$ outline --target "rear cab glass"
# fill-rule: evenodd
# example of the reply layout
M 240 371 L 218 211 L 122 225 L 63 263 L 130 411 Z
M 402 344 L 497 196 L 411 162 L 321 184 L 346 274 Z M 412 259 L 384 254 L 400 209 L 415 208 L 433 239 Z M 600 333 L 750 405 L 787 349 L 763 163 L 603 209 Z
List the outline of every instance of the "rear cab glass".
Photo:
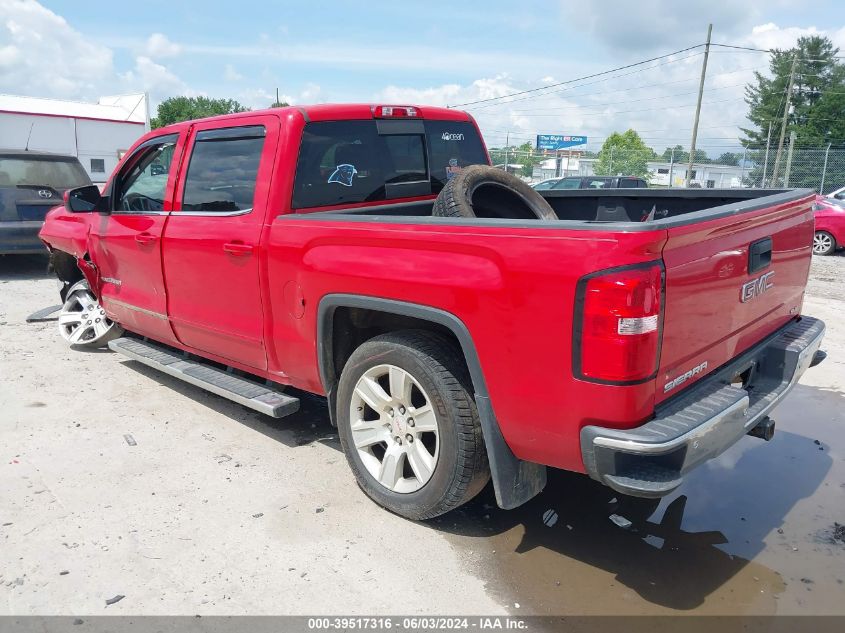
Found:
M 466 121 L 408 120 L 350 120 L 307 123 L 303 132 L 297 165 L 292 204 L 293 210 L 356 203 L 380 201 L 408 197 L 436 195 L 449 179 L 465 167 L 474 164 L 488 164 L 488 158 L 475 126 Z

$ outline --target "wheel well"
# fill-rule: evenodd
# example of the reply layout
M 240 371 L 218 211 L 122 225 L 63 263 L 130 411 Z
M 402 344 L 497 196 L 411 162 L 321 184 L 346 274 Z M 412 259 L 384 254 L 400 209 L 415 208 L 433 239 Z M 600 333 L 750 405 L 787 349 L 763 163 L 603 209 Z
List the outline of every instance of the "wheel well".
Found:
M 464 363 L 465 361 L 458 338 L 448 327 L 424 319 L 367 308 L 349 307 L 339 307 L 334 310 L 329 328 L 330 342 L 329 357 L 324 359 L 327 383 L 326 387 L 333 389 L 336 385 L 343 368 L 351 355 L 360 345 L 370 339 L 385 333 L 403 330 L 424 330 L 438 334 L 454 345 Z
M 85 278 L 77 264 L 77 260 L 75 256 L 59 250 L 53 250 L 50 254 L 50 266 L 53 271 L 60 280 L 69 286 Z

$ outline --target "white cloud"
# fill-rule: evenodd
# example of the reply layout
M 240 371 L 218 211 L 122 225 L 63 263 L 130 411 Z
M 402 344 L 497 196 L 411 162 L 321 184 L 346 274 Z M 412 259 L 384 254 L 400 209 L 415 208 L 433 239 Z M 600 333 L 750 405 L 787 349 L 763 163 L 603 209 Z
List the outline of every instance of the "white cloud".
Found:
M 78 97 L 96 92 L 95 86 L 105 77 L 113 75 L 112 51 L 84 36 L 69 25 L 66 20 L 33 0 L 0 0 L 0 91 L 12 93 L 64 97 Z
M 845 48 L 845 26 L 836 30 L 826 30 L 811 26 L 805 28 L 799 27 L 780 27 L 772 22 L 752 27 L 751 33 L 741 38 L 742 42 L 753 47 L 767 49 L 789 49 L 795 45 L 799 37 L 812 36 L 828 36 L 836 47 Z
M 243 75 L 238 72 L 232 64 L 226 64 L 224 68 L 223 78 L 227 81 L 239 81 L 243 79 Z
M 153 33 L 146 42 L 144 51 L 148 57 L 157 59 L 178 56 L 182 51 L 182 46 L 171 41 L 164 35 L 160 33 Z
M 133 69 L 119 75 L 121 81 L 127 91 L 142 92 L 150 93 L 152 102 L 155 103 L 163 98 L 177 94 L 190 96 L 198 93 L 188 89 L 187 85 L 178 77 L 164 66 L 145 56 L 138 56 L 135 61 L 135 65 Z

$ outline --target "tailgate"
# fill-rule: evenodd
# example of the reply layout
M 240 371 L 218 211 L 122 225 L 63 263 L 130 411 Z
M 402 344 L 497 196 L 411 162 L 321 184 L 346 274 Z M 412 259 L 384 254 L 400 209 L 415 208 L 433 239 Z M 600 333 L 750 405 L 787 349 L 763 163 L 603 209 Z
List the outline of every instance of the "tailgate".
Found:
M 814 224 L 811 192 L 800 191 L 762 198 L 738 208 L 736 204 L 720 208 L 713 219 L 670 227 L 663 253 L 666 277 L 663 338 L 656 389 L 656 403 L 677 393 L 749 348 L 799 314 L 810 267 Z

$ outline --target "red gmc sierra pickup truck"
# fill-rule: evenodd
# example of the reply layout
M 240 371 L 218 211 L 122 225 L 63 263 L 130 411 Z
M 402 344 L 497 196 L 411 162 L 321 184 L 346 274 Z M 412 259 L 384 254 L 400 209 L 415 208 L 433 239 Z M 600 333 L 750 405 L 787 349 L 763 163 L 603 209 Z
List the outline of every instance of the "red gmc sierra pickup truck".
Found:
M 685 474 L 748 434 L 769 439 L 775 428 L 768 414 L 808 368 L 822 360 L 823 322 L 800 315 L 813 243 L 812 192 L 805 190 L 564 190 L 533 193 L 549 212 L 543 216 L 526 215 L 515 189 L 493 179 L 469 182 L 466 174 L 491 172 L 488 155 L 473 118 L 457 110 L 411 106 L 323 105 L 250 112 L 176 124 L 149 132 L 123 158 L 104 190 L 86 186 L 65 194 L 65 206 L 50 211 L 40 234 L 64 288 L 59 330 L 72 345 L 100 345 L 266 414 L 281 417 L 298 409 L 297 389 L 325 396 L 349 463 L 362 489 L 381 505 L 408 518 L 423 519 L 444 513 L 471 499 L 491 479 L 502 508 L 516 507 L 544 489 L 547 467 L 580 471 L 624 494 L 656 499 L 679 487 Z M 441 192 L 470 199 L 476 215 L 438 212 Z

